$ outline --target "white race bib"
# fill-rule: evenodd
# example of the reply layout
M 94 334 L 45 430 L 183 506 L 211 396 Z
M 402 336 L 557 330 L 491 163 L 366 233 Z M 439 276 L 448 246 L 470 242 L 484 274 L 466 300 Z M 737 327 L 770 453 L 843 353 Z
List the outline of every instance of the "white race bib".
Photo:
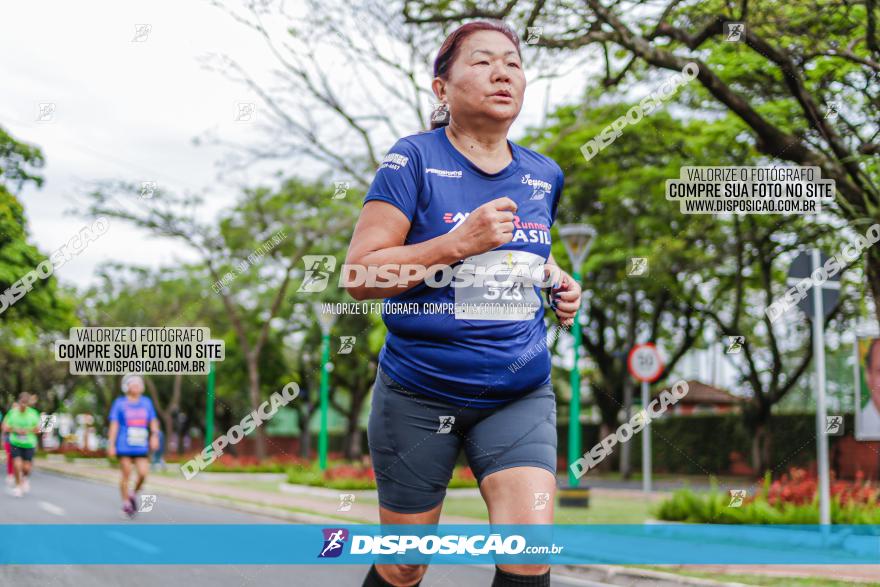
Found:
M 126 439 L 128 445 L 133 447 L 140 446 L 146 446 L 148 439 L 148 431 L 146 428 L 134 427 L 127 428 Z
M 533 287 L 543 281 L 545 259 L 539 256 L 525 251 L 495 250 L 464 259 L 462 265 L 456 268 L 456 278 L 452 285 L 455 292 L 455 319 L 521 321 L 534 319 L 535 314 L 542 304 Z

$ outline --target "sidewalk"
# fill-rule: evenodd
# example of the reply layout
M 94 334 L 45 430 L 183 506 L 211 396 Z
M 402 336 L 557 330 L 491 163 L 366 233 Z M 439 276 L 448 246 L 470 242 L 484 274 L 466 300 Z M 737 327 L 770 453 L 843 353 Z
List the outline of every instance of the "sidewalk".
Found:
M 171 478 L 153 474 L 148 477 L 147 486 L 150 491 L 161 490 L 169 495 L 203 503 L 219 504 L 251 513 L 271 513 L 280 509 L 283 518 L 300 523 L 322 523 L 332 520 L 371 524 L 379 524 L 378 510 L 374 505 L 353 503 L 350 511 L 338 513 L 339 500 L 337 495 L 331 498 L 310 494 L 275 493 L 240 487 L 215 480 L 201 480 L 198 476 L 188 481 L 182 478 Z M 114 484 L 118 483 L 118 471 L 107 466 L 79 463 L 53 462 L 39 460 L 35 463 L 41 469 L 61 474 L 100 481 Z M 472 518 L 443 516 L 440 523 L 474 523 Z
M 151 475 L 146 483 L 150 491 L 162 490 L 167 495 L 198 502 L 227 507 L 251 513 L 274 516 L 296 523 L 325 523 L 333 521 L 346 521 L 352 523 L 379 524 L 378 509 L 374 503 L 358 503 L 358 498 L 376 494 L 368 491 L 348 491 L 290 486 L 285 490 L 276 492 L 241 487 L 226 482 L 216 476 L 198 476 L 191 480 Z M 857 583 L 880 582 L 880 565 L 703 565 L 687 566 L 667 566 L 664 571 L 676 570 L 715 574 L 720 581 L 724 581 L 724 575 L 753 575 L 767 577 L 815 577 Z M 575 567 L 566 565 L 558 570 L 566 574 L 621 585 L 641 586 L 682 585 L 734 585 L 705 579 L 697 579 L 665 572 L 631 567 L 596 565 Z M 118 472 L 101 461 L 100 465 L 80 462 L 76 464 L 38 459 L 34 462 L 40 469 L 60 474 L 114 484 L 118 483 Z M 470 524 L 484 521 L 469 517 L 441 514 L 440 524 Z M 349 512 L 338 512 L 338 493 L 353 493 L 357 496 Z M 639 491 L 615 489 L 591 488 L 592 495 L 625 493 L 644 497 Z M 450 490 L 450 495 L 457 493 L 479 495 L 474 489 Z M 262 480 L 273 481 L 278 477 L 267 475 Z

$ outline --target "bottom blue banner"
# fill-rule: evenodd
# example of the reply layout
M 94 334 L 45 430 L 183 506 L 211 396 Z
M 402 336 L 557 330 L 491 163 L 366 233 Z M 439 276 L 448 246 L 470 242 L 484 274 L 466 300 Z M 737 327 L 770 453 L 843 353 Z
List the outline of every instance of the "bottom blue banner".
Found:
M 643 525 L 384 525 L 66 525 L 0 525 L 0 564 L 44 565 L 49 564 L 369 564 L 373 563 L 488 564 L 498 563 L 525 564 L 880 564 L 880 526 L 750 525 L 649 524 Z

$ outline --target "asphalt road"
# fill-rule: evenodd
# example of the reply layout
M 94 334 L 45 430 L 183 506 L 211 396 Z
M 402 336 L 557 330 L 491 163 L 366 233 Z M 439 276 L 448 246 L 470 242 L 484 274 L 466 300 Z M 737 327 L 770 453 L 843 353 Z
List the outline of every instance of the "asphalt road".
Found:
M 93 565 L 13 566 L 0 566 L 0 585 L 52 587 L 56 586 L 125 587 L 168 587 L 285 586 L 357 587 L 361 585 L 368 566 L 246 565 L 201 566 L 165 565 Z M 35 470 L 29 495 L 16 499 L 4 488 L 0 493 L 0 533 L 4 524 L 114 524 L 123 522 L 117 487 Z M 133 524 L 205 524 L 212 523 L 235 524 L 269 524 L 288 523 L 282 520 L 194 502 L 163 495 L 157 490 L 153 511 L 140 513 Z M 490 566 L 438 565 L 430 569 L 421 584 L 425 587 L 463 587 L 491 585 L 494 569 Z M 553 576 L 553 585 L 603 587 L 599 583 L 564 577 Z

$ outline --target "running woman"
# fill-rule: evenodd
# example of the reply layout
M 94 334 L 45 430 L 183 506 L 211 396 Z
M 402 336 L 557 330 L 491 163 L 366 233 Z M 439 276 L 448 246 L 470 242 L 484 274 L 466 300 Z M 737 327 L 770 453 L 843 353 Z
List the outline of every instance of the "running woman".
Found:
M 13 465 L 15 485 L 12 490 L 12 494 L 16 497 L 20 497 L 30 491 L 29 479 L 32 467 L 33 458 L 37 445 L 37 434 L 40 429 L 40 416 L 38 411 L 30 406 L 30 394 L 23 392 L 18 396 L 18 401 L 2 420 L 2 430 L 7 433 Z
M 503 23 L 480 21 L 461 26 L 444 41 L 435 60 L 432 88 L 440 105 L 432 117 L 433 130 L 399 139 L 384 159 L 367 194 L 345 263 L 371 268 L 412 264 L 436 269 L 419 275 L 399 272 L 399 286 L 392 288 L 366 283 L 346 287 L 355 300 L 386 298 L 382 315 L 389 333 L 381 352 L 368 427 L 369 446 L 378 487 L 380 521 L 384 524 L 436 524 L 457 457 L 463 448 L 486 503 L 491 524 L 552 524 L 556 479 L 556 411 L 540 288 L 535 284 L 498 277 L 498 267 L 526 266 L 532 276 L 553 267 L 552 307 L 562 326 L 571 326 L 582 294 L 577 282 L 558 268 L 551 254 L 550 228 L 555 220 L 564 180 L 562 170 L 553 160 L 507 140 L 508 130 L 520 111 L 526 85 L 517 35 Z M 370 567 L 364 586 L 418 586 L 427 565 L 382 565 Z M 550 565 L 502 565 L 497 565 L 493 585 L 550 585 Z M 456 266 L 462 260 L 487 271 L 489 279 L 469 287 L 454 287 L 438 278 L 437 266 Z M 426 309 L 458 305 L 453 312 L 397 312 L 392 306 L 412 308 L 413 302 Z M 506 314 L 492 314 L 491 306 L 507 308 Z
M 107 452 L 109 457 L 117 456 L 120 462 L 121 476 L 120 489 L 123 503 L 122 508 L 125 515 L 132 517 L 136 514 L 138 507 L 137 493 L 145 482 L 149 470 L 148 451 L 158 449 L 158 436 L 159 424 L 153 404 L 149 398 L 143 396 L 144 380 L 138 375 L 128 374 L 122 378 L 121 389 L 125 395 L 116 399 L 111 408 Z M 137 477 L 134 489 L 130 491 L 129 484 L 133 465 L 136 469 Z

